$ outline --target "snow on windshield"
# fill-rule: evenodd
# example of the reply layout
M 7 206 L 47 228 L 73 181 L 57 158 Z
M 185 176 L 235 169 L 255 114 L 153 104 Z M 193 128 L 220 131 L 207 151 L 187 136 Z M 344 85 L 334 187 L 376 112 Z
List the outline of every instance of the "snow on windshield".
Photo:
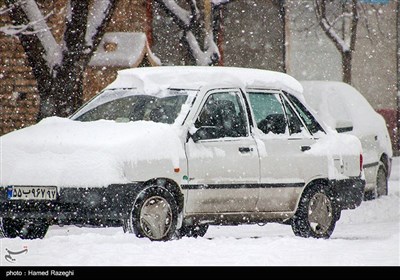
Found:
M 112 90 L 106 90 L 91 101 L 71 118 L 78 121 L 93 121 L 102 119 L 107 120 L 114 120 L 119 122 L 138 121 L 149 121 L 173 124 L 177 118 L 181 113 L 187 114 L 189 105 L 192 101 L 195 93 L 193 91 L 189 92 L 185 90 L 164 90 L 152 95 L 145 95 L 136 89 L 116 89 Z M 180 121 L 183 119 L 180 116 Z

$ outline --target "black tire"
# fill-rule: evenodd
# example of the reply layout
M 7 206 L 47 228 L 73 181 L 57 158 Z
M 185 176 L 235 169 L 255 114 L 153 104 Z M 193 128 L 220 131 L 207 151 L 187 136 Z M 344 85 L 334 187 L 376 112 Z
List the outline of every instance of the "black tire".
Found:
M 22 229 L 24 225 L 24 222 L 18 219 L 6 218 L 0 218 L 0 237 L 3 238 L 14 238 L 19 237 Z
M 148 186 L 139 191 L 136 197 L 131 211 L 128 220 L 124 221 L 123 227 L 126 232 L 134 233 L 138 238 L 146 237 L 153 241 L 166 241 L 173 238 L 176 230 L 178 218 L 178 208 L 176 200 L 172 194 L 165 188 L 161 186 Z
M 369 201 L 372 200 L 376 198 L 376 191 L 374 190 L 368 190 L 370 191 L 366 191 L 364 192 L 364 196 L 363 200 L 365 201 Z
M 340 211 L 336 205 L 332 195 L 327 187 L 323 185 L 314 185 L 305 189 L 300 200 L 297 211 L 291 220 L 292 229 L 295 235 L 306 238 L 312 237 L 315 238 L 329 238 L 334 230 L 336 222 L 340 216 Z
M 383 195 L 388 195 L 388 183 L 387 172 L 385 166 L 382 162 L 379 162 L 379 164 L 376 179 L 376 188 L 373 190 L 366 191 L 364 194 L 364 200 L 367 201 L 375 199 Z
M 27 221 L 22 228 L 19 235 L 21 239 L 43 239 L 48 231 L 49 225 L 47 222 L 39 220 L 36 220 L 32 221 Z
M 207 224 L 200 224 L 198 225 L 183 225 L 178 231 L 179 238 L 180 237 L 185 237 L 183 236 L 196 238 L 199 237 L 203 237 L 206 233 L 208 229 L 209 225 Z
M 388 195 L 388 183 L 387 172 L 385 166 L 381 161 L 377 172 L 377 176 L 376 183 L 377 187 L 376 191 L 377 197 L 379 197 L 383 195 Z

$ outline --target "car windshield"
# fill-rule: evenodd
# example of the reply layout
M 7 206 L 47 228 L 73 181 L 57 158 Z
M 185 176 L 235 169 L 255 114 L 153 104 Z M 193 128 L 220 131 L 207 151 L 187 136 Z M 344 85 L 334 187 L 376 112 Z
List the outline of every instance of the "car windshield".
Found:
M 102 119 L 107 120 L 112 120 L 120 122 L 139 121 L 150 121 L 170 124 L 174 123 L 182 110 L 184 104 L 188 103 L 188 91 L 182 90 L 165 90 L 154 95 L 147 95 L 142 94 L 135 89 L 120 89 L 116 90 L 106 90 L 91 101 L 74 115 L 71 118 L 78 121 L 94 121 Z

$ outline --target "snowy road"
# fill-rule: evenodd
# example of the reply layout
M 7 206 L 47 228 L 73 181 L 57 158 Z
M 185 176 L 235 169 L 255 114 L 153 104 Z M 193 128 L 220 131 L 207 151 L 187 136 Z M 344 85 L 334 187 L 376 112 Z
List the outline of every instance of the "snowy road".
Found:
M 389 195 L 373 201 L 363 202 L 361 206 L 355 210 L 343 211 L 332 237 L 328 240 L 305 239 L 294 236 L 289 225 L 269 224 L 262 227 L 255 225 L 221 227 L 212 225 L 204 238 L 185 238 L 168 242 L 152 242 L 123 233 L 121 228 L 102 229 L 52 226 L 44 240 L 1 239 L 1 265 L 24 266 L 115 266 L 133 266 L 154 265 L 158 266 L 181 265 L 201 266 L 228 265 L 294 266 L 301 265 L 389 265 L 400 266 L 400 158 L 396 157 L 394 163 L 392 175 L 389 186 Z M 28 249 L 26 253 L 12 256 L 16 260 L 11 263 L 6 260 L 7 250 L 15 252 Z

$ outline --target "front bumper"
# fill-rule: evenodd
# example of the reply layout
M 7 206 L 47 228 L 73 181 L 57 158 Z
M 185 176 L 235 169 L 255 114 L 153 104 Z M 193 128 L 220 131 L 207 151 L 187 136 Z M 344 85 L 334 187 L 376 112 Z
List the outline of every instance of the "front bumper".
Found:
M 359 206 L 363 200 L 364 191 L 366 183 L 362 178 L 357 177 L 355 178 L 351 178 L 343 180 L 334 180 L 330 181 L 331 187 L 332 188 L 337 202 L 339 207 L 343 210 L 348 209 L 353 209 Z
M 44 219 L 48 221 L 52 224 L 90 224 L 97 225 L 114 223 L 120 221 L 128 216 L 134 202 L 135 192 L 142 184 L 136 182 L 135 184 L 111 185 L 101 188 L 60 188 L 59 193 L 56 200 L 50 201 L 20 200 L 9 200 L 7 197 L 7 192 L 5 188 L 0 188 L 0 217 L 12 217 L 18 219 Z

